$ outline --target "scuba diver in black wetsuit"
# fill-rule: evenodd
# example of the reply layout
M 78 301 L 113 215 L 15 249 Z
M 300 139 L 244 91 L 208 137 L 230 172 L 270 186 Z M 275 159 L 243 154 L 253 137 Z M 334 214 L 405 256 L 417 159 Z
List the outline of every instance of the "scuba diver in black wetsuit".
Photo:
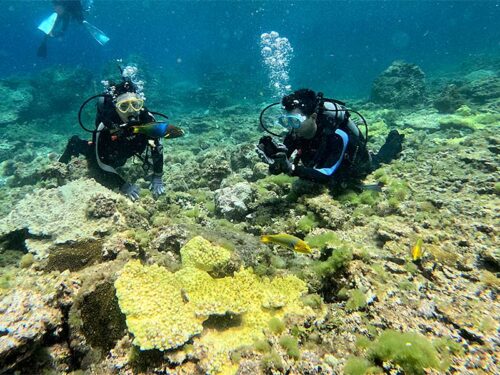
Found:
M 350 183 L 356 185 L 365 177 L 383 163 L 388 163 L 397 157 L 402 149 L 402 143 L 404 136 L 393 130 L 388 135 L 385 143 L 376 155 L 371 155 L 366 146 L 367 141 L 367 124 L 363 117 L 355 111 L 346 109 L 344 103 L 336 100 L 324 98 L 322 93 L 317 94 L 313 91 L 308 89 L 302 89 L 282 98 L 281 105 L 283 112 L 272 120 L 288 130 L 282 144 L 267 136 L 261 138 L 256 150 L 263 161 L 269 164 L 269 170 L 271 174 L 278 174 L 283 173 L 304 179 L 329 184 L 333 186 L 344 186 Z M 281 104 L 274 103 L 263 110 L 260 116 L 261 125 L 265 130 L 274 135 L 279 135 L 270 131 L 266 125 L 266 112 L 271 108 Z M 362 120 L 366 127 L 366 132 L 364 136 L 350 116 L 351 112 L 356 113 Z
M 47 42 L 50 37 L 60 37 L 67 31 L 70 21 L 73 20 L 79 24 L 84 25 L 88 31 L 95 39 L 99 44 L 104 45 L 110 40 L 102 31 L 85 20 L 84 14 L 89 10 L 92 4 L 91 0 L 84 1 L 78 0 L 53 0 L 54 12 L 39 25 L 38 29 L 44 32 L 45 35 L 37 51 L 37 56 L 44 58 L 47 56 Z M 85 2 L 87 6 L 82 5 Z
M 161 138 L 166 137 L 174 138 L 184 135 L 182 130 L 165 122 L 156 122 L 154 115 L 167 117 L 159 113 L 149 111 L 144 105 L 144 98 L 132 80 L 125 78 L 122 83 L 109 85 L 107 90 L 104 94 L 96 95 L 86 100 L 82 105 L 79 112 L 79 122 L 83 129 L 93 133 L 92 141 L 81 140 L 78 136 L 74 136 L 70 139 L 64 152 L 58 161 L 67 164 L 73 156 L 84 155 L 88 162 L 91 176 L 104 185 L 111 188 L 119 188 L 121 192 L 134 201 L 139 198 L 139 190 L 137 186 L 126 181 L 115 169 L 124 165 L 129 158 L 137 155 L 143 162 L 143 167 L 147 173 L 152 166 L 152 173 L 150 188 L 155 198 L 164 193 L 165 189 L 162 179 L 163 171 L 163 149 Z M 95 130 L 86 129 L 81 122 L 81 113 L 87 102 L 99 98 L 95 123 Z

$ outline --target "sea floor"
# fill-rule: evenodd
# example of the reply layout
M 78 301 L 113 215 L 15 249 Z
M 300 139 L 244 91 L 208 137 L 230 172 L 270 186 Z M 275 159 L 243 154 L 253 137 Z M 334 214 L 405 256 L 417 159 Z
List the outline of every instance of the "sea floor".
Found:
M 60 124 L 75 124 L 73 110 L 30 119 L 16 113 L 2 125 L 4 137 L 0 144 L 0 373 L 102 374 L 197 374 L 212 373 L 263 374 L 410 373 L 493 374 L 498 370 L 500 304 L 498 299 L 500 263 L 498 236 L 500 196 L 499 154 L 500 150 L 498 92 L 480 102 L 474 97 L 445 114 L 432 107 L 432 93 L 425 104 L 402 110 L 357 100 L 349 104 L 364 114 L 370 125 L 370 149 L 377 150 L 391 128 L 406 134 L 402 157 L 368 176 L 364 184 L 379 184 L 381 191 L 363 190 L 331 191 L 324 186 L 283 175 L 271 177 L 253 150 L 262 132 L 257 125 L 261 103 L 232 103 L 220 107 L 179 109 L 174 123 L 187 131 L 184 137 L 165 141 L 165 195 L 154 200 L 139 161 L 129 162 L 122 172 L 141 187 L 140 200 L 134 203 L 90 179 L 84 158 L 75 158 L 66 166 L 56 161 L 72 131 Z M 294 234 L 310 244 L 313 254 L 301 254 L 282 247 L 261 244 L 260 234 Z M 422 259 L 412 260 L 412 247 L 422 241 Z M 17 92 L 29 93 L 28 83 L 17 82 Z M 213 104 L 225 96 L 223 92 L 215 94 Z

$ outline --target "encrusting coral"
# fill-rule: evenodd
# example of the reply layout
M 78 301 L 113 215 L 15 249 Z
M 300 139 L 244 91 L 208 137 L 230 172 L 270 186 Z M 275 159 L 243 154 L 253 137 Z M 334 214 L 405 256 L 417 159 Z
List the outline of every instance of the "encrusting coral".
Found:
M 242 268 L 232 276 L 221 278 L 213 278 L 206 271 L 222 266 L 229 261 L 230 253 L 227 249 L 213 245 L 201 237 L 194 237 L 181 250 L 183 268 L 174 273 L 156 265 L 144 266 L 137 260 L 130 261 L 124 268 L 115 285 L 121 309 L 126 316 L 128 328 L 134 337 L 134 344 L 145 350 L 153 349 L 168 350 L 181 347 L 193 337 L 194 352 L 200 355 L 200 363 L 208 373 L 234 373 L 238 366 L 230 361 L 231 352 L 242 346 L 251 345 L 256 341 L 265 338 L 264 332 L 272 318 L 282 319 L 289 314 L 303 319 L 314 318 L 315 314 L 313 310 L 302 302 L 300 297 L 307 292 L 307 286 L 302 280 L 290 275 L 277 277 L 271 280 L 267 278 L 261 279 L 250 269 Z

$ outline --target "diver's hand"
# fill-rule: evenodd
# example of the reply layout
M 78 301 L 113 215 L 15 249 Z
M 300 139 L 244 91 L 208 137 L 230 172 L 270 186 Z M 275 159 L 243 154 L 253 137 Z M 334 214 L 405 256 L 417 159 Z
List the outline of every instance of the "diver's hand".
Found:
M 288 158 L 284 152 L 279 152 L 281 153 L 277 153 L 274 157 L 274 162 L 271 166 L 270 164 L 269 170 L 271 174 L 276 175 L 283 173 L 290 175 L 292 175 L 294 171 L 294 165 L 290 162 Z
M 160 175 L 153 175 L 152 178 L 149 188 L 152 192 L 153 196 L 156 200 L 159 196 L 165 193 L 165 188 L 164 184 L 162 180 L 162 176 Z
M 121 186 L 120 191 L 130 199 L 133 201 L 135 201 L 139 199 L 139 189 L 136 185 L 126 182 Z

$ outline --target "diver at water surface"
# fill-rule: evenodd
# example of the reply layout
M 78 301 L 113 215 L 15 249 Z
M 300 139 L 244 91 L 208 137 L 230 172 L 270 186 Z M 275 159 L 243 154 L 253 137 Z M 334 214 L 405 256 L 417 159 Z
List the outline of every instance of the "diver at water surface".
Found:
M 355 111 L 345 109 L 344 103 L 331 99 L 324 98 L 322 93 L 317 94 L 309 89 L 302 89 L 283 97 L 281 103 L 274 103 L 263 110 L 260 117 L 262 126 L 270 133 L 276 135 L 268 130 L 265 125 L 265 112 L 270 108 L 281 104 L 282 113 L 274 121 L 287 130 L 283 143 L 279 143 L 269 136 L 262 137 L 257 147 L 257 152 L 263 161 L 269 164 L 269 170 L 271 174 L 278 174 L 283 173 L 303 179 L 339 186 L 350 184 L 356 185 L 371 172 L 380 167 L 384 163 L 389 163 L 398 156 L 402 149 L 402 143 L 404 136 L 393 130 L 388 135 L 386 141 L 377 154 L 373 155 L 369 152 L 366 146 L 366 138 L 350 117 L 350 113 Z
M 92 132 L 92 141 L 83 140 L 74 135 L 69 141 L 66 148 L 59 161 L 63 163 L 68 163 L 72 156 L 84 155 L 87 159 L 91 176 L 100 183 L 110 188 L 119 188 L 121 192 L 134 201 L 139 198 L 139 188 L 135 185 L 126 181 L 115 169 L 124 165 L 130 157 L 137 156 L 143 163 L 143 168 L 147 174 L 152 167 L 150 190 L 155 198 L 166 192 L 162 181 L 163 169 L 163 152 L 162 137 L 176 138 L 183 135 L 182 130 L 165 122 L 157 122 L 154 115 L 168 118 L 159 113 L 149 111 L 144 105 L 145 98 L 134 82 L 126 77 L 124 81 L 118 84 L 109 84 L 106 92 L 92 97 L 86 100 L 80 109 L 79 120 L 83 129 L 89 131 L 81 124 L 81 112 L 85 105 L 93 99 L 98 99 L 95 128 Z M 124 71 L 133 68 L 127 67 Z

